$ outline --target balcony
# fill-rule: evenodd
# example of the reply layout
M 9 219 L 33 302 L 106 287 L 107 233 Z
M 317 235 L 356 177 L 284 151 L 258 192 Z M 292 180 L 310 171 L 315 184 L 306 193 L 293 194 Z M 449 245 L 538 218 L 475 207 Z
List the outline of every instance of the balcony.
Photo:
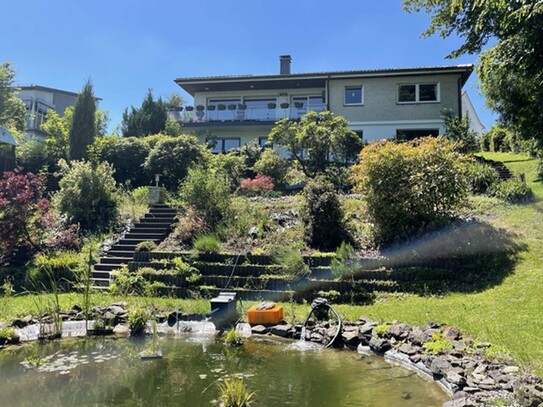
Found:
M 292 120 L 296 120 L 300 118 L 310 110 L 320 112 L 326 110 L 326 105 L 322 103 L 320 104 L 313 104 L 307 107 L 297 105 L 295 106 L 282 107 L 277 104 L 277 108 L 252 107 L 240 105 L 231 105 L 220 109 L 215 106 L 210 109 L 200 107 L 196 109 L 189 106 L 184 108 L 167 110 L 168 117 L 188 126 L 195 125 L 195 126 L 211 124 L 221 125 L 222 124 L 267 124 L 274 123 L 278 120 L 284 118 L 288 118 Z

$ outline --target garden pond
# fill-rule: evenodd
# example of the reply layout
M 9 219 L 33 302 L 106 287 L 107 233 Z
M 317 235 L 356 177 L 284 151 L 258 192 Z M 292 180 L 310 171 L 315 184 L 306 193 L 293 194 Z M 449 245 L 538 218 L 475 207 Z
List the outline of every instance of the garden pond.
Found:
M 227 347 L 212 336 L 177 335 L 160 337 L 154 343 L 151 338 L 131 339 L 94 338 L 90 339 L 71 339 L 40 344 L 35 342 L 0 350 L 0 405 L 13 406 L 208 406 L 218 397 L 218 383 L 231 375 L 242 377 L 249 390 L 255 393 L 253 398 L 255 406 L 406 406 L 440 406 L 450 398 L 435 384 L 421 378 L 413 372 L 387 363 L 378 356 L 363 356 L 348 350 L 323 349 L 280 340 L 250 339 L 243 346 L 236 348 Z M 153 342 L 162 353 L 162 359 L 141 360 L 139 354 L 148 349 Z

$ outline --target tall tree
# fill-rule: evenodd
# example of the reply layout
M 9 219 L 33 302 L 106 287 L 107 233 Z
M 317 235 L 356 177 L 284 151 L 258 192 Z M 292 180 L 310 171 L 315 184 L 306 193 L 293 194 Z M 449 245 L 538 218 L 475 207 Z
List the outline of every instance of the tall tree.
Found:
M 543 117 L 540 113 L 540 107 L 543 101 L 543 1 L 537 0 L 404 0 L 403 5 L 407 12 L 417 12 L 423 9 L 431 16 L 430 27 L 422 34 L 425 38 L 436 33 L 445 38 L 455 33 L 465 40 L 460 48 L 452 52 L 448 57 L 455 58 L 464 54 L 476 54 L 482 51 L 484 46 L 493 38 L 497 43 L 482 52 L 477 71 L 482 84 L 481 88 L 487 99 L 487 104 L 500 114 L 504 123 L 516 127 L 524 138 L 533 138 L 543 145 Z
M 128 137 L 132 136 L 139 137 L 161 133 L 165 129 L 167 116 L 166 109 L 167 105 L 160 97 L 155 101 L 151 90 L 149 88 L 140 108 L 136 108 L 131 106 L 130 110 L 126 109 L 123 113 L 122 130 L 123 136 Z
M 23 102 L 16 97 L 17 89 L 13 85 L 15 78 L 15 71 L 9 62 L 0 64 L 0 126 L 8 128 L 12 130 L 24 131 L 25 127 L 25 116 L 26 110 Z
M 89 78 L 82 91 L 78 95 L 74 107 L 72 122 L 68 137 L 69 141 L 69 158 L 72 160 L 87 159 L 87 147 L 93 143 L 97 132 L 95 115 L 96 113 L 96 99 L 94 95 L 92 82 Z

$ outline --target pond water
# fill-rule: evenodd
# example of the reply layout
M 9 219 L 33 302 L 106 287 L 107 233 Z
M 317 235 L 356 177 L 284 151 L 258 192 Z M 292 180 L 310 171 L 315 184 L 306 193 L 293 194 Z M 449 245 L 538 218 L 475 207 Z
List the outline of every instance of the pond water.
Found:
M 349 350 L 313 349 L 288 342 L 249 339 L 241 348 L 228 348 L 211 338 L 178 335 L 158 338 L 157 348 L 162 351 L 163 359 L 140 360 L 139 353 L 147 348 L 152 340 L 106 339 L 63 340 L 44 344 L 34 343 L 0 351 L 0 405 L 13 406 L 208 406 L 217 398 L 217 383 L 226 377 L 236 375 L 242 376 L 248 388 L 254 393 L 255 406 L 358 406 L 441 406 L 448 398 L 435 383 L 428 382 L 412 372 L 386 363 L 382 358 L 362 356 Z

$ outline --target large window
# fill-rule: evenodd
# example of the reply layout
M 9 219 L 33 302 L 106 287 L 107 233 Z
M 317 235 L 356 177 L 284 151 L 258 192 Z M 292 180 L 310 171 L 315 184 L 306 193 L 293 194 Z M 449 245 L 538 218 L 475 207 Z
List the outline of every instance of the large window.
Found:
M 215 138 L 207 140 L 208 144 L 213 146 L 212 153 L 225 153 L 231 150 L 239 149 L 241 143 L 240 142 L 240 138 Z
M 439 102 L 439 87 L 437 83 L 431 84 L 402 84 L 398 85 L 398 103 L 414 103 L 435 102 Z
M 355 86 L 351 87 L 346 87 L 345 90 L 344 101 L 345 105 L 359 105 L 363 104 L 363 86 Z
M 420 137 L 435 136 L 439 136 L 439 129 L 397 129 L 396 134 L 396 140 L 408 141 L 413 140 Z

